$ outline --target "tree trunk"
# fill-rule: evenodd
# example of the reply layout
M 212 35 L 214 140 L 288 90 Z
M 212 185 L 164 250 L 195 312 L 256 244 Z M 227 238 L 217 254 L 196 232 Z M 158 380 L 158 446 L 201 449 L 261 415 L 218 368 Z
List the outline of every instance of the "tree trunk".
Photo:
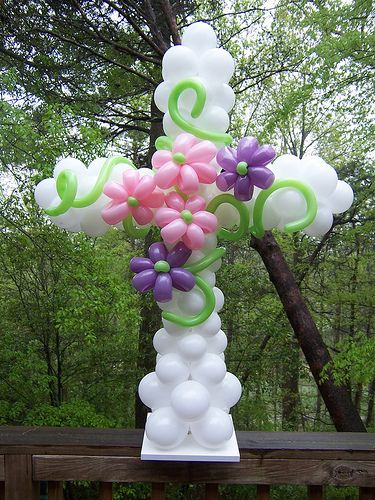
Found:
M 271 232 L 266 232 L 265 236 L 261 239 L 252 238 L 251 245 L 260 255 L 267 269 L 271 280 L 274 285 L 281 300 L 285 311 L 310 368 L 337 431 L 351 432 L 366 432 L 365 427 L 345 387 L 335 385 L 329 372 L 323 381 L 321 377 L 322 371 L 332 359 L 307 307 L 300 291 L 285 259 Z
M 282 431 L 297 431 L 300 420 L 299 413 L 299 350 L 294 340 L 287 343 L 288 356 L 284 359 L 283 366 L 283 370 L 281 386 L 282 390 Z

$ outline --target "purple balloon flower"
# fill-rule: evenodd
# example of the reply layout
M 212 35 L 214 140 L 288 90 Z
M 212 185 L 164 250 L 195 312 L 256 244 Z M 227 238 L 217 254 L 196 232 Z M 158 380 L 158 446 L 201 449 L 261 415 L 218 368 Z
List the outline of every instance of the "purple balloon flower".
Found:
M 266 145 L 260 146 L 255 137 L 245 137 L 240 140 L 237 147 L 237 150 L 231 147 L 225 147 L 219 150 L 216 159 L 218 164 L 225 170 L 218 175 L 216 182 L 218 188 L 222 191 L 228 191 L 234 187 L 234 196 L 241 201 L 247 201 L 251 199 L 254 191 L 254 185 L 264 190 L 271 186 L 274 180 L 274 173 L 265 166 L 272 161 L 275 156 L 275 152 L 271 145 Z
M 169 253 L 162 241 L 151 245 L 148 250 L 149 258 L 137 257 L 132 258 L 130 262 L 130 270 L 137 274 L 133 278 L 132 283 L 136 290 L 143 293 L 153 289 L 155 300 L 159 302 L 169 302 L 172 298 L 172 286 L 178 290 L 188 292 L 195 286 L 195 278 L 192 273 L 182 267 L 186 263 L 192 252 L 183 242 L 178 242 Z

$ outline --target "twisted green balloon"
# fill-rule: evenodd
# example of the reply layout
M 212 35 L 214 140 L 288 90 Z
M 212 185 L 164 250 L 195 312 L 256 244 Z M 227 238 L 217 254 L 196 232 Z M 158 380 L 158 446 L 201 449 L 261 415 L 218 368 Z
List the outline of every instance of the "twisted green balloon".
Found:
M 170 94 L 168 102 L 168 110 L 173 122 L 183 130 L 196 136 L 201 139 L 205 139 L 229 145 L 232 141 L 232 137 L 228 134 L 211 132 L 200 128 L 190 123 L 183 118 L 179 112 L 178 103 L 179 98 L 184 91 L 188 89 L 194 90 L 196 94 L 196 99 L 193 107 L 191 113 L 192 118 L 198 118 L 202 112 L 206 101 L 206 90 L 203 84 L 195 78 L 190 78 L 181 81 L 174 86 Z
M 248 229 L 249 225 L 249 212 L 246 206 L 240 201 L 236 199 L 233 195 L 229 194 L 224 194 L 217 196 L 211 200 L 206 209 L 208 212 L 215 213 L 219 206 L 226 203 L 232 205 L 238 212 L 240 217 L 240 221 L 238 229 L 235 232 L 222 228 L 218 231 L 218 238 L 226 240 L 234 241 L 238 240 L 243 237 L 246 233 Z
M 201 311 L 196 315 L 188 317 L 184 317 L 174 313 L 163 310 L 162 317 L 167 320 L 184 327 L 195 327 L 207 320 L 214 310 L 215 306 L 215 297 L 211 287 L 207 284 L 206 280 L 195 274 L 205 269 L 225 254 L 225 248 L 217 248 L 197 262 L 183 267 L 193 273 L 196 280 L 196 284 L 203 293 L 205 300 L 205 304 Z
M 113 169 L 117 164 L 124 163 L 129 165 L 135 168 L 131 161 L 125 158 L 118 156 L 106 160 L 102 167 L 96 182 L 91 191 L 84 196 L 78 199 L 76 199 L 78 184 L 76 173 L 68 169 L 61 171 L 58 176 L 56 182 L 56 189 L 61 201 L 59 205 L 45 210 L 45 213 L 50 216 L 56 216 L 61 215 L 68 211 L 71 208 L 83 208 L 93 204 L 102 195 L 104 186 L 108 179 Z
M 265 232 L 262 219 L 265 204 L 270 195 L 279 189 L 288 188 L 294 189 L 300 192 L 305 199 L 307 206 L 307 211 L 304 217 L 296 221 L 285 224 L 284 231 L 287 233 L 292 233 L 303 229 L 311 224 L 315 219 L 317 211 L 317 202 L 315 194 L 311 187 L 298 180 L 288 179 L 274 181 L 270 188 L 261 191 L 258 195 L 255 202 L 253 212 L 253 220 L 254 222 L 249 231 L 257 238 L 263 237 Z

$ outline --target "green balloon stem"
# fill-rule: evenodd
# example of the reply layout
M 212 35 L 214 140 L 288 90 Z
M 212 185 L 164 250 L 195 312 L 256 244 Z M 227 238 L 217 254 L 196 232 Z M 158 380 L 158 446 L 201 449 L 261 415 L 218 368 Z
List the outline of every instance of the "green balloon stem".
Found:
M 131 161 L 122 157 L 114 157 L 106 160 L 102 167 L 96 182 L 94 186 L 90 192 L 81 198 L 77 199 L 76 198 L 78 182 L 76 174 L 72 171 L 68 169 L 61 171 L 58 176 L 56 182 L 56 186 L 57 192 L 62 202 L 56 207 L 50 208 L 45 210 L 45 213 L 50 216 L 56 216 L 64 214 L 71 208 L 83 208 L 93 204 L 102 195 L 104 186 L 108 179 L 113 169 L 117 164 L 124 163 L 131 166 L 133 168 L 135 168 Z
M 215 306 L 215 297 L 211 287 L 199 276 L 195 276 L 196 280 L 196 285 L 200 288 L 203 293 L 205 300 L 205 304 L 203 308 L 199 314 L 193 316 L 187 317 L 183 317 L 174 313 L 166 311 L 163 311 L 162 315 L 163 319 L 170 321 L 180 326 L 187 327 L 193 327 L 197 326 L 201 324 L 208 319 L 214 310 Z
M 293 222 L 287 223 L 284 228 L 285 233 L 291 233 L 299 231 L 310 225 L 315 219 L 317 211 L 317 202 L 315 194 L 311 187 L 298 180 L 290 179 L 282 179 L 274 182 L 271 187 L 260 192 L 255 201 L 253 212 L 253 224 L 249 231 L 257 238 L 262 238 L 265 232 L 262 219 L 265 204 L 270 195 L 279 189 L 290 188 L 299 191 L 305 199 L 307 206 L 307 211 L 304 217 Z
M 190 114 L 194 119 L 199 117 L 203 111 L 206 100 L 206 90 L 203 84 L 199 81 L 193 78 L 189 78 L 181 81 L 174 86 L 170 94 L 168 102 L 168 111 L 174 123 L 183 130 L 196 136 L 201 139 L 205 139 L 229 145 L 232 141 L 232 137 L 228 134 L 216 133 L 202 129 L 185 120 L 181 115 L 178 106 L 178 102 L 181 95 L 185 90 L 190 89 L 194 91 L 196 95 L 196 99 Z
M 184 268 L 194 274 L 198 273 L 198 272 L 202 271 L 212 264 L 217 260 L 222 257 L 225 253 L 225 248 L 220 247 L 222 248 L 217 248 L 197 262 L 187 265 L 183 266 Z
M 235 232 L 222 228 L 218 232 L 218 238 L 232 241 L 236 241 L 242 238 L 246 233 L 248 229 L 249 225 L 249 213 L 247 207 L 240 201 L 236 199 L 233 195 L 229 194 L 222 194 L 212 199 L 208 205 L 206 210 L 213 213 L 223 204 L 230 204 L 238 211 L 240 218 L 239 227 Z
M 131 215 L 130 215 L 125 219 L 122 222 L 125 233 L 129 236 L 138 239 L 143 239 L 147 235 L 150 230 L 150 228 L 149 227 L 145 228 L 139 228 L 134 226 L 133 219 Z

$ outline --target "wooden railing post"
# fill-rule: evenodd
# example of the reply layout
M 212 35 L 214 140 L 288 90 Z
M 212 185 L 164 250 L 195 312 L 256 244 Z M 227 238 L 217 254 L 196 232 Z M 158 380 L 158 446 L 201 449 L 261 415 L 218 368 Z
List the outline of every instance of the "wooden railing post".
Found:
M 34 500 L 38 500 L 39 494 L 39 483 L 33 482 L 32 469 L 32 455 L 20 455 L 5 455 L 5 500 L 18 500 L 23 499 Z
M 207 483 L 206 486 L 206 490 L 205 499 L 208 500 L 219 500 L 219 493 L 218 484 L 213 484 Z
M 270 496 L 270 486 L 268 485 L 257 485 L 257 489 L 256 500 L 269 500 Z
M 112 483 L 108 482 L 100 482 L 99 489 L 99 500 L 112 500 Z
M 5 500 L 5 485 L 3 481 L 0 481 L 0 500 Z
M 308 487 L 308 500 L 322 500 L 323 498 L 323 487 L 319 485 L 311 485 L 309 486 Z
M 53 481 L 49 481 L 48 484 L 48 500 L 63 500 L 63 483 L 61 482 Z
M 151 496 L 152 500 L 164 500 L 165 498 L 165 483 L 152 483 L 152 494 Z

